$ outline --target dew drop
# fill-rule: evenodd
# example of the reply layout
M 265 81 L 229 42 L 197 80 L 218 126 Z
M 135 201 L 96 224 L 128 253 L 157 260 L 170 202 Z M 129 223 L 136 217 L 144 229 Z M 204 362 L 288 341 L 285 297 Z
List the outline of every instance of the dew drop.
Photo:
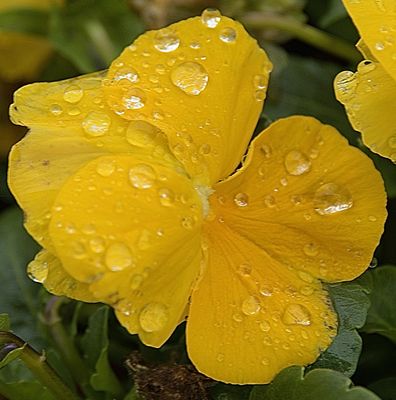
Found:
M 193 62 L 186 62 L 179 65 L 172 69 L 170 78 L 173 84 L 188 95 L 199 95 L 206 87 L 209 79 L 208 74 L 205 68 L 200 64 Z
M 50 106 L 50 111 L 53 115 L 57 116 L 63 113 L 63 110 L 61 106 L 57 104 L 54 104 Z
M 155 34 L 154 39 L 154 46 L 158 51 L 166 53 L 171 52 L 175 50 L 179 47 L 180 43 L 180 40 L 176 33 L 174 32 L 170 29 L 165 28 L 160 30 Z
M 248 206 L 249 202 L 249 198 L 247 194 L 245 193 L 237 193 L 234 197 L 234 203 L 239 207 L 244 207 Z
M 353 203 L 352 197 L 348 189 L 337 184 L 333 183 L 328 183 L 320 186 L 315 193 L 313 201 L 313 205 L 316 212 L 321 215 L 328 215 L 347 210 L 352 207 Z
M 264 198 L 264 203 L 268 208 L 272 208 L 276 206 L 276 201 L 274 197 L 275 196 L 270 195 L 266 195 Z
M 266 96 L 266 94 L 265 90 L 256 90 L 254 94 L 255 99 L 259 102 L 265 101 L 264 100 Z
M 242 306 L 242 312 L 246 315 L 253 315 L 257 314 L 260 310 L 261 309 L 260 300 L 255 296 L 249 296 L 243 301 Z
M 87 253 L 86 254 L 86 249 L 83 243 L 79 242 L 73 242 L 71 248 L 72 246 L 72 254 L 75 259 L 82 259 L 86 257 Z
M 146 164 L 138 164 L 130 168 L 129 173 L 129 179 L 133 187 L 140 189 L 148 189 L 152 187 L 156 178 L 156 174 L 153 168 Z
M 270 287 L 266 286 L 262 286 L 259 291 L 262 296 L 267 297 L 271 297 L 273 293 L 273 291 Z
M 243 263 L 239 265 L 237 269 L 238 273 L 243 276 L 250 276 L 252 271 L 252 266 L 248 263 Z
M 317 244 L 313 243 L 307 243 L 304 247 L 303 249 L 305 254 L 308 256 L 313 257 L 317 255 L 319 251 L 319 248 Z
M 45 257 L 42 253 L 38 253 L 33 261 L 30 262 L 28 266 L 27 271 L 29 278 L 33 280 L 34 282 L 43 283 L 46 279 L 48 275 L 48 262 L 45 261 Z
M 283 322 L 288 325 L 300 325 L 307 326 L 311 325 L 311 316 L 309 310 L 305 306 L 298 304 L 289 304 L 286 308 L 284 313 L 282 317 Z
M 391 149 L 396 149 L 396 136 L 393 136 L 388 139 L 388 144 Z
M 271 326 L 269 322 L 264 320 L 265 321 L 262 321 L 259 325 L 260 329 L 264 332 L 268 332 L 271 328 Z
M 373 257 L 373 258 L 370 263 L 369 266 L 369 268 L 376 268 L 378 266 L 378 262 L 377 258 Z
M 82 127 L 85 132 L 88 136 L 95 137 L 103 136 L 109 129 L 111 122 L 110 117 L 106 114 L 96 111 L 92 111 L 86 116 L 82 122 Z
M 260 146 L 260 150 L 262 154 L 263 154 L 266 159 L 270 159 L 272 155 L 272 151 L 269 145 L 264 144 Z
M 182 227 L 189 230 L 193 229 L 195 225 L 195 219 L 189 216 L 186 216 L 181 219 L 181 223 Z
M 350 71 L 343 71 L 336 76 L 334 83 L 337 90 L 337 94 L 339 98 L 343 103 L 350 99 L 354 95 L 356 86 L 357 86 L 357 82 L 356 77 L 354 73 Z
M 203 12 L 201 16 L 201 20 L 203 24 L 209 28 L 214 28 L 217 26 L 221 19 L 221 14 L 219 10 L 212 8 L 208 8 L 203 11 Z
M 128 247 L 124 244 L 120 242 L 115 242 L 108 247 L 106 251 L 105 258 L 105 263 L 108 268 L 112 271 L 121 271 L 131 266 L 133 261 L 131 253 Z
M 139 315 L 139 322 L 142 329 L 146 332 L 157 332 L 163 329 L 167 323 L 169 318 L 168 313 L 168 308 L 164 304 L 160 303 L 153 302 L 148 304 L 143 307 Z
M 113 79 L 115 81 L 122 84 L 125 82 L 135 83 L 139 81 L 139 76 L 136 70 L 131 67 L 125 67 L 117 70 Z
M 267 87 L 267 77 L 262 74 L 258 74 L 254 76 L 253 81 L 254 87 L 257 89 L 266 89 Z
M 161 205 L 166 206 L 172 206 L 174 203 L 175 197 L 173 191 L 167 188 L 160 188 L 158 192 L 159 198 Z
M 103 239 L 99 237 L 94 237 L 96 238 L 92 238 L 89 242 L 89 246 L 93 253 L 100 253 L 104 252 L 105 248 L 105 243 Z
M 133 110 L 140 109 L 144 107 L 146 100 L 146 96 L 142 89 L 137 88 L 133 88 L 129 90 L 128 90 L 126 94 L 123 96 L 123 105 L 129 110 Z
M 299 271 L 298 274 L 299 278 L 305 282 L 308 283 L 312 283 L 314 279 L 312 275 L 307 272 L 303 271 Z
M 140 274 L 134 274 L 131 279 L 130 284 L 131 289 L 134 290 L 138 289 L 142 283 L 144 279 L 144 277 Z
M 224 354 L 220 353 L 219 353 L 216 358 L 217 361 L 219 362 L 223 362 L 225 357 Z
M 156 130 L 154 126 L 147 122 L 143 121 L 131 121 L 127 128 L 126 133 L 126 140 L 132 145 L 141 147 L 145 147 L 150 144 L 155 145 L 155 138 Z
M 293 150 L 288 152 L 285 158 L 284 162 L 286 170 L 290 175 L 298 176 L 308 172 L 311 167 L 311 162 L 307 156 L 301 152 L 297 150 Z
M 105 160 L 107 161 L 100 161 L 97 165 L 96 170 L 98 174 L 104 177 L 108 177 L 108 176 L 112 175 L 115 170 L 115 166 L 113 161 Z
M 376 66 L 374 62 L 367 60 L 361 61 L 358 65 L 357 69 L 359 73 L 364 74 L 372 71 L 375 70 Z
M 380 51 L 384 50 L 385 46 L 383 42 L 376 42 L 374 46 L 376 50 Z
M 76 103 L 80 101 L 83 95 L 83 91 L 79 86 L 75 85 L 71 85 L 65 89 L 63 97 L 66 102 L 71 103 Z
M 224 28 L 220 33 L 219 37 L 223 42 L 228 43 L 232 43 L 236 41 L 237 34 L 235 30 L 233 28 L 227 27 L 228 28 Z
M 312 287 L 308 286 L 304 286 L 300 289 L 300 293 L 306 296 L 308 296 L 312 294 L 314 290 Z

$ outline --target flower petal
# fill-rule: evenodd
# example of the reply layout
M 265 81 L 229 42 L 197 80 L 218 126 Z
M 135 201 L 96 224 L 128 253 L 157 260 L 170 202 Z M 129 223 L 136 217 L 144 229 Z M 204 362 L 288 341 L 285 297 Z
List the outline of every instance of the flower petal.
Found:
M 396 101 L 396 82 L 385 70 L 379 63 L 366 60 L 359 64 L 357 72 L 344 71 L 337 75 L 334 85 L 337 99 L 344 105 L 350 121 L 354 129 L 362 133 L 363 142 L 373 151 L 396 162 L 396 134 L 394 126 L 394 114 L 393 105 Z
M 301 279 L 296 271 L 287 268 L 252 241 L 241 235 L 221 221 L 214 221 L 206 226 L 208 245 L 208 267 L 192 296 L 187 326 L 187 346 L 189 357 L 199 371 L 217 380 L 237 384 L 257 384 L 270 382 L 279 371 L 290 365 L 305 365 L 313 362 L 324 349 L 328 347 L 336 331 L 337 320 L 320 282 L 311 278 Z
M 14 195 L 27 217 L 25 225 L 30 234 L 45 248 L 53 250 L 47 233 L 51 210 L 55 197 L 65 181 L 83 165 L 91 160 L 106 154 L 129 153 L 157 151 L 158 156 L 168 151 L 166 141 L 160 131 L 147 123 L 123 120 L 111 112 L 106 112 L 101 106 L 102 93 L 101 86 L 101 72 L 61 82 L 32 84 L 19 89 L 15 95 L 15 101 L 11 109 L 11 114 L 14 121 L 32 128 L 26 137 L 12 148 L 9 161 L 9 185 Z M 70 99 L 74 101 L 81 96 L 78 102 L 70 103 Z M 65 92 L 68 100 L 64 100 Z M 79 112 L 74 116 L 78 107 Z
M 33 261 L 28 265 L 28 272 L 32 279 L 43 284 L 48 291 L 53 294 L 59 296 L 64 296 L 86 302 L 96 302 L 98 301 L 89 290 L 89 285 L 85 283 L 82 283 L 72 278 L 63 268 L 59 259 L 47 251 L 43 250 L 38 253 Z
M 202 209 L 198 195 L 176 160 L 166 155 L 159 158 L 143 153 L 135 156 L 127 155 L 103 156 L 88 163 L 77 171 L 62 187 L 54 203 L 49 232 L 58 257 L 67 273 L 80 282 L 86 282 L 95 297 L 112 305 L 117 309 L 120 321 L 132 333 L 138 333 L 144 343 L 159 347 L 170 335 L 183 316 L 192 285 L 199 273 L 200 261 L 200 228 L 202 216 Z
M 394 28 L 394 23 L 396 16 L 396 3 L 392 0 L 364 0 L 360 1 L 350 0 L 342 0 L 345 6 L 366 45 L 367 45 L 372 53 L 392 78 L 396 79 L 395 53 L 394 43 L 396 38 L 396 34 Z
M 265 96 L 267 83 L 271 65 L 266 55 L 238 22 L 221 16 L 214 11 L 205 11 L 202 18 L 198 17 L 179 22 L 161 30 L 147 32 L 141 36 L 112 63 L 105 82 L 105 89 L 110 107 L 125 119 L 142 119 L 154 124 L 166 133 L 173 151 L 189 173 L 201 184 L 208 185 L 228 176 L 238 165 L 255 127 Z
M 228 180 L 215 186 L 218 201 L 212 200 L 213 213 L 222 218 L 229 227 L 250 240 L 266 251 L 269 256 L 285 266 L 308 273 L 328 282 L 347 281 L 359 276 L 368 266 L 381 236 L 386 216 L 386 197 L 381 177 L 370 159 L 359 150 L 348 145 L 347 141 L 333 128 L 309 117 L 297 116 L 279 120 L 264 131 L 253 141 L 244 167 Z

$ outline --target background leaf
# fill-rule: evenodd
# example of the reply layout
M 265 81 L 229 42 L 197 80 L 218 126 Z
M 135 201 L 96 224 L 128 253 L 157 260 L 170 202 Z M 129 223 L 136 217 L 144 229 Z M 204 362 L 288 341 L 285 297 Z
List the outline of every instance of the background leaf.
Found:
M 341 400 L 381 400 L 375 394 L 364 388 L 360 387 L 351 387 L 352 382 L 341 373 L 327 369 L 316 369 L 309 372 L 304 376 L 304 369 L 301 367 L 293 366 L 282 371 L 274 380 L 271 384 L 264 386 L 256 386 L 251 393 L 249 400 Z
M 9 331 L 10 329 L 10 322 L 8 314 L 0 314 L 0 331 Z

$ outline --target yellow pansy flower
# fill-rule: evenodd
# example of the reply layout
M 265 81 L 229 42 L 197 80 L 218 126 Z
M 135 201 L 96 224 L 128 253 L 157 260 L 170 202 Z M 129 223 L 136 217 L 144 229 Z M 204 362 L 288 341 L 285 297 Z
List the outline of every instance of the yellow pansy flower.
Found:
M 30 127 L 30 133 L 13 148 L 10 156 L 9 185 L 26 215 L 25 227 L 44 248 L 29 266 L 29 274 L 51 292 L 86 301 L 101 301 L 112 305 L 121 324 L 149 346 L 159 347 L 169 338 L 176 326 L 187 318 L 187 348 L 190 359 L 200 372 L 220 381 L 243 384 L 269 382 L 277 372 L 289 365 L 312 363 L 336 335 L 337 320 L 322 282 L 348 281 L 360 275 L 369 264 L 381 234 L 386 216 L 383 181 L 370 160 L 341 136 L 335 129 L 309 117 L 298 116 L 280 120 L 255 137 L 243 158 L 259 116 L 265 95 L 271 65 L 266 55 L 238 22 L 207 9 L 202 16 L 182 21 L 163 29 L 144 33 L 113 62 L 108 70 L 60 82 L 31 84 L 17 91 L 11 113 L 13 121 Z M 234 173 L 242 158 L 242 167 Z
M 51 54 L 52 47 L 47 39 L 36 35 L 17 32 L 9 32 L 2 30 L 0 33 L 0 77 L 5 80 L 9 81 L 22 80 L 30 80 L 36 76 L 43 64 Z M 20 9 L 27 9 L 48 10 L 53 4 L 61 2 L 54 0 L 2 0 L 0 3 L 0 13 Z
M 345 71 L 340 73 L 335 79 L 335 89 L 337 98 L 345 107 L 350 121 L 354 129 L 362 133 L 363 142 L 373 151 L 396 162 L 396 133 L 393 106 L 396 100 L 396 28 L 395 24 L 396 18 L 396 3 L 392 0 L 342 0 L 362 38 L 357 46 L 365 58 L 358 66 L 357 72 Z

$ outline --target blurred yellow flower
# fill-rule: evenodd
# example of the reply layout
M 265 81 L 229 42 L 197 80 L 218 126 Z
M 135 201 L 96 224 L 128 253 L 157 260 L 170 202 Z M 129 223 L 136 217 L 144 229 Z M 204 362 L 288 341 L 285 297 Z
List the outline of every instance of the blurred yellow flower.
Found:
M 35 77 L 49 56 L 52 50 L 51 46 L 46 38 L 31 34 L 26 34 L 18 32 L 9 32 L 2 30 L 0 33 L 0 78 L 7 81 L 26 80 L 30 80 Z M 31 9 L 46 10 L 57 1 L 51 0 L 2 0 L 0 3 L 0 13 L 10 11 L 17 9 Z
M 396 28 L 395 24 L 396 16 L 396 3 L 392 0 L 342 0 L 362 38 L 357 46 L 365 58 L 357 67 L 357 72 L 345 71 L 340 73 L 335 80 L 336 97 L 345 107 L 351 123 L 354 129 L 362 133 L 363 142 L 373 151 L 396 162 L 396 138 L 395 119 L 393 106 L 396 101 Z
M 14 122 L 30 127 L 30 133 L 13 148 L 10 156 L 9 185 L 26 215 L 26 228 L 43 248 L 28 268 L 33 279 L 42 283 L 50 292 L 86 301 L 102 301 L 113 306 L 120 323 L 149 346 L 160 347 L 187 316 L 187 349 L 192 362 L 201 372 L 217 380 L 241 384 L 269 382 L 277 372 L 289 365 L 312 363 L 336 335 L 337 319 L 322 283 L 348 281 L 360 275 L 369 264 L 381 234 L 386 215 L 383 182 L 369 159 L 349 143 L 333 128 L 308 117 L 292 117 L 278 121 L 257 136 L 243 159 L 261 110 L 271 65 L 265 53 L 238 23 L 213 10 L 205 10 L 202 16 L 182 21 L 167 28 L 143 34 L 114 61 L 108 70 L 60 82 L 31 84 L 17 91 L 11 113 Z M 242 158 L 243 166 L 234 173 Z

